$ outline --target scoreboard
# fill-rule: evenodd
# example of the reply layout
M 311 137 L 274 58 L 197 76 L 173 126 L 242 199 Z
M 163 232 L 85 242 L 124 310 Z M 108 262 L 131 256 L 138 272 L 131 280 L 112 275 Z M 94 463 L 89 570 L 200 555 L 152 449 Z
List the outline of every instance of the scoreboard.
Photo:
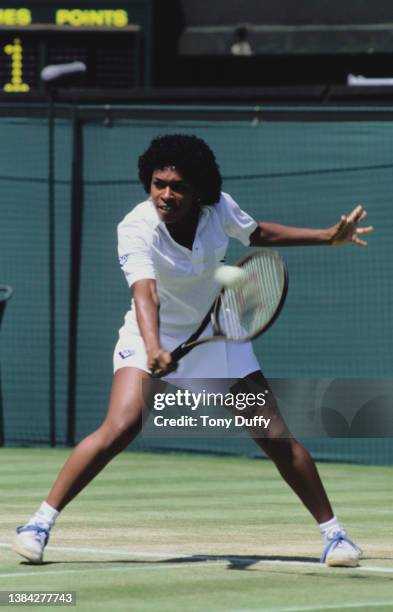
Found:
M 150 84 L 150 58 L 152 15 L 151 0 L 110 0 L 106 3 L 102 1 L 81 0 L 75 3 L 68 0 L 41 0 L 18 1 L 6 0 L 0 4 L 0 94 L 25 93 L 41 89 L 40 74 L 43 66 L 78 61 L 86 63 L 87 71 L 83 86 L 100 89 L 125 89 Z

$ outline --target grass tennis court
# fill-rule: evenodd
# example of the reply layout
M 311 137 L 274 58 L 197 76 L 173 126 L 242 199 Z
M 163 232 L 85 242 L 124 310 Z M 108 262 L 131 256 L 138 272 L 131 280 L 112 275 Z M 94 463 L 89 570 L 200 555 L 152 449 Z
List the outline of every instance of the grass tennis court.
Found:
M 66 510 L 58 521 L 47 550 L 45 565 L 33 566 L 22 562 L 9 550 L 15 526 L 24 522 L 45 496 L 68 452 L 64 450 L 8 448 L 0 451 L 1 464 L 0 481 L 3 498 L 1 507 L 0 590 L 72 590 L 77 592 L 77 610 L 134 611 L 275 611 L 372 610 L 389 611 L 393 609 L 393 535 L 391 527 L 391 509 L 393 505 L 392 468 L 328 464 L 318 466 L 339 518 L 366 553 L 361 567 L 356 569 L 329 569 L 316 563 L 321 550 L 321 540 L 312 520 L 269 462 L 242 458 L 138 453 L 122 453 Z

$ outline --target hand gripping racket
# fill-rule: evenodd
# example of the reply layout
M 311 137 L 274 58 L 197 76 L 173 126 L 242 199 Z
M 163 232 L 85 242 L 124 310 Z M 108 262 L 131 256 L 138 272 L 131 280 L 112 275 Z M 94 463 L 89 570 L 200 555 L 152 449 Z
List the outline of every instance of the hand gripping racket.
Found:
M 288 274 L 285 262 L 277 252 L 264 248 L 261 248 L 241 259 L 236 265 L 244 271 L 244 277 L 241 283 L 234 288 L 223 288 L 220 292 L 198 328 L 188 339 L 172 351 L 172 362 L 176 363 L 194 348 L 201 344 L 222 340 L 234 342 L 242 342 L 254 339 L 267 330 L 278 317 L 284 304 L 288 286 Z M 210 323 L 214 335 L 199 337 Z M 160 377 L 164 375 L 163 370 L 153 370 L 152 377 Z

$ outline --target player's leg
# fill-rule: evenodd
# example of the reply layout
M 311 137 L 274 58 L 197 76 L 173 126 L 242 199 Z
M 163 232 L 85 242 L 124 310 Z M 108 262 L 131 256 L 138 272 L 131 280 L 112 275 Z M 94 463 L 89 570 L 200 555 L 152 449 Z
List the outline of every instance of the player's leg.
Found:
M 266 397 L 266 404 L 261 408 L 252 411 L 252 416 L 257 416 L 259 411 L 266 419 L 270 419 L 269 425 L 266 430 L 259 427 L 249 427 L 248 431 L 256 443 L 275 464 L 278 470 L 284 479 L 297 495 L 318 523 L 324 540 L 327 553 L 323 559 L 330 565 L 356 565 L 360 555 L 360 551 L 356 546 L 344 539 L 346 535 L 333 513 L 332 508 L 313 459 L 308 451 L 291 434 L 280 412 L 276 401 L 266 380 L 260 372 L 254 372 L 248 376 L 240 383 L 241 391 L 247 389 L 255 394 L 256 390 L 268 390 Z M 334 544 L 329 548 L 330 543 Z
M 18 530 L 14 546 L 14 550 L 26 558 L 34 562 L 41 562 L 44 548 L 48 540 L 50 530 L 59 512 L 97 475 L 112 458 L 129 445 L 141 429 L 144 406 L 144 393 L 143 384 L 147 385 L 150 376 L 142 370 L 134 368 L 120 368 L 114 375 L 107 417 L 99 428 L 80 442 L 74 449 L 61 470 L 46 500 L 31 518 L 28 523 Z
M 112 458 L 129 445 L 141 429 L 142 423 L 143 399 L 142 385 L 143 379 L 147 382 L 150 377 L 146 372 L 133 368 L 120 368 L 114 375 L 108 411 L 106 418 L 100 427 L 77 445 L 66 462 L 48 496 L 47 501 L 50 505 L 60 511 L 95 477 Z
M 262 415 L 266 419 L 270 419 L 269 425 L 266 430 L 259 427 L 247 427 L 248 431 L 256 443 L 274 463 L 284 479 L 299 497 L 303 503 L 318 523 L 329 521 L 333 516 L 333 511 L 323 486 L 314 462 L 308 451 L 292 436 L 280 412 L 276 401 L 267 381 L 260 372 L 254 372 L 245 378 L 241 383 L 241 391 L 245 393 L 245 388 L 256 395 L 256 390 L 266 389 L 270 392 L 265 395 L 265 405 L 252 410 L 252 414 L 242 413 L 245 417 Z

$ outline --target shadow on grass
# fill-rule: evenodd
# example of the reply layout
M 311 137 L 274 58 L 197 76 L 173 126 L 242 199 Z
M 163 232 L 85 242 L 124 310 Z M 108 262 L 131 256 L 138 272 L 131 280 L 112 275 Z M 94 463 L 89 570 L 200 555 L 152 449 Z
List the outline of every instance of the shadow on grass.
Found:
M 192 555 L 185 557 L 175 557 L 167 559 L 155 560 L 127 559 L 118 559 L 114 558 L 109 560 L 82 560 L 48 561 L 41 564 L 39 567 L 55 565 L 59 565 L 100 564 L 114 564 L 157 565 L 166 565 L 186 563 L 202 563 L 220 561 L 229 563 L 227 569 L 231 569 L 244 570 L 260 562 L 267 562 L 300 563 L 311 563 L 319 565 L 319 559 L 315 557 L 283 556 L 256 556 L 234 555 Z M 29 566 L 35 565 L 23 560 L 20 565 Z

